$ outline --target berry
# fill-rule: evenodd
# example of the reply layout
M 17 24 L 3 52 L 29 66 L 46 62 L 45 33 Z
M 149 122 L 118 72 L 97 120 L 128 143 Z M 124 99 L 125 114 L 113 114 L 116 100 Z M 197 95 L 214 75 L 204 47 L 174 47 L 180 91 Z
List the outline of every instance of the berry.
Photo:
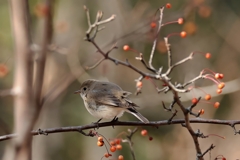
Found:
M 183 18 L 179 18 L 178 20 L 178 24 L 183 24 L 184 21 Z
M 204 109 L 200 109 L 202 110 L 199 110 L 200 115 L 203 115 L 204 113 Z
M 116 144 L 115 141 L 110 141 L 110 145 L 113 146 Z
M 211 99 L 211 95 L 210 94 L 206 94 L 205 96 L 205 100 L 210 100 Z
M 219 79 L 223 79 L 224 75 L 220 73 L 219 75 Z
M 118 158 L 118 160 L 124 160 L 124 157 L 121 155 L 119 155 Z
M 221 82 L 222 83 L 218 84 L 218 88 L 221 89 L 223 89 L 225 87 L 225 83 Z
M 149 139 L 151 142 L 153 139 L 153 137 L 150 136 Z
M 219 94 L 223 93 L 222 92 L 222 89 L 217 89 L 216 93 L 217 92 Z
M 188 35 L 187 34 L 185 31 L 182 31 L 180 34 L 181 37 L 184 38 Z
M 156 27 L 156 23 L 155 22 L 151 22 L 151 25 L 150 23 L 151 28 L 155 28 Z
M 143 84 L 141 81 L 138 81 L 136 85 L 137 88 L 141 88 Z
M 123 48 L 124 51 L 128 51 L 130 48 L 128 45 L 124 45 Z
M 115 139 L 115 143 L 118 144 L 122 143 L 121 142 L 121 139 Z
M 215 76 L 216 79 L 220 79 L 220 74 L 218 73 L 216 73 Z
M 116 147 L 115 146 L 111 146 L 110 150 L 111 152 L 115 152 L 116 151 Z
M 0 77 L 3 77 L 7 75 L 8 73 L 8 67 L 4 64 L 0 64 Z
M 101 147 L 104 145 L 104 142 L 102 141 L 98 141 L 97 144 L 100 148 Z
M 106 153 L 105 152 L 104 157 L 108 158 L 110 156 L 108 155 L 110 154 Z
M 198 100 L 197 98 L 193 98 L 192 100 L 192 104 L 197 104 Z
M 99 136 L 98 139 L 98 141 L 103 142 L 103 137 Z
M 205 56 L 206 59 L 210 59 L 211 58 L 211 54 L 210 53 L 206 53 Z
M 169 3 L 167 3 L 166 6 L 166 8 L 170 9 L 171 8 L 171 4 Z
M 116 148 L 117 150 L 121 150 L 122 149 L 122 145 L 118 144 L 117 146 L 116 144 Z
M 219 108 L 220 104 L 219 102 L 215 102 L 214 104 L 214 108 Z
M 147 130 L 142 130 L 141 133 L 142 136 L 146 136 L 148 134 Z

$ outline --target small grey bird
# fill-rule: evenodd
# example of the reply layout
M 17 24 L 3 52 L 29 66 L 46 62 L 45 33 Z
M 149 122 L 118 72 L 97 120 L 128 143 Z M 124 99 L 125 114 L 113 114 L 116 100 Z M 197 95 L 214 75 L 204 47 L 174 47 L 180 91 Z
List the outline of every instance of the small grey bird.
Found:
M 75 94 L 80 94 L 84 102 L 85 106 L 89 113 L 95 117 L 100 118 L 98 122 L 99 122 L 103 119 L 112 119 L 112 121 L 117 121 L 119 117 L 123 116 L 124 111 L 130 113 L 136 117 L 141 121 L 145 123 L 149 123 L 149 121 L 136 110 L 135 107 L 139 107 L 137 105 L 132 102 L 128 99 L 126 98 L 132 93 L 125 91 L 123 91 L 118 85 L 114 84 L 115 83 L 100 81 L 91 79 L 84 82 L 83 82 L 80 88 L 80 90 L 76 91 L 75 90 Z

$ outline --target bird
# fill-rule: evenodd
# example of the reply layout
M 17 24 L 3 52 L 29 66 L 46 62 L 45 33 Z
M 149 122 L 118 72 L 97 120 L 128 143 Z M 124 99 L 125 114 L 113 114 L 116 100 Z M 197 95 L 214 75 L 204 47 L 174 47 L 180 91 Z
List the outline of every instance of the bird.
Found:
M 100 119 L 95 123 L 99 122 L 103 119 L 112 119 L 112 122 L 117 121 L 118 121 L 118 118 L 122 116 L 125 112 L 127 112 L 133 115 L 137 118 L 144 123 L 150 123 L 148 122 L 150 121 L 137 111 L 135 107 L 140 107 L 128 99 L 128 97 L 131 93 L 132 92 L 125 91 L 120 87 L 117 84 L 109 82 L 91 79 L 85 81 L 81 84 L 80 89 L 74 92 L 76 94 L 80 94 L 80 95 L 84 102 L 85 107 L 90 114 L 95 117 Z

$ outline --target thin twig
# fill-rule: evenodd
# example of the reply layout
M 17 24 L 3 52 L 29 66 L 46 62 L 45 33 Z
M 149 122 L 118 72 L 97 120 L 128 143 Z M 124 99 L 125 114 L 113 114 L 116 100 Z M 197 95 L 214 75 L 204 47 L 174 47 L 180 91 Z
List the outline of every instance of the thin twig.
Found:
M 160 15 L 159 13 L 159 15 L 158 28 L 156 36 L 154 40 L 151 52 L 149 60 L 149 67 L 153 70 L 157 70 L 153 67 L 152 62 L 155 51 L 156 46 L 158 38 L 158 34 L 159 35 L 162 24 L 163 15 L 164 7 L 163 7 L 159 8 Z

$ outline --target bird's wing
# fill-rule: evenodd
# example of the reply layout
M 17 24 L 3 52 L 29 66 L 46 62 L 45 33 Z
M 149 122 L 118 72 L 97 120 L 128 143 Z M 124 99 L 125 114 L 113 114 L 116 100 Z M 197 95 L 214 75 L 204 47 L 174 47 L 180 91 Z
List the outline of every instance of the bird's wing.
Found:
M 94 90 L 91 95 L 87 95 L 89 98 L 94 99 L 96 104 L 108 105 L 118 107 L 125 107 L 123 108 L 129 107 L 129 103 L 133 103 L 125 98 L 132 93 L 124 91 L 117 91 L 121 93 L 116 95 L 105 89 L 101 89 L 103 90 Z M 90 96 L 92 97 L 89 97 Z

